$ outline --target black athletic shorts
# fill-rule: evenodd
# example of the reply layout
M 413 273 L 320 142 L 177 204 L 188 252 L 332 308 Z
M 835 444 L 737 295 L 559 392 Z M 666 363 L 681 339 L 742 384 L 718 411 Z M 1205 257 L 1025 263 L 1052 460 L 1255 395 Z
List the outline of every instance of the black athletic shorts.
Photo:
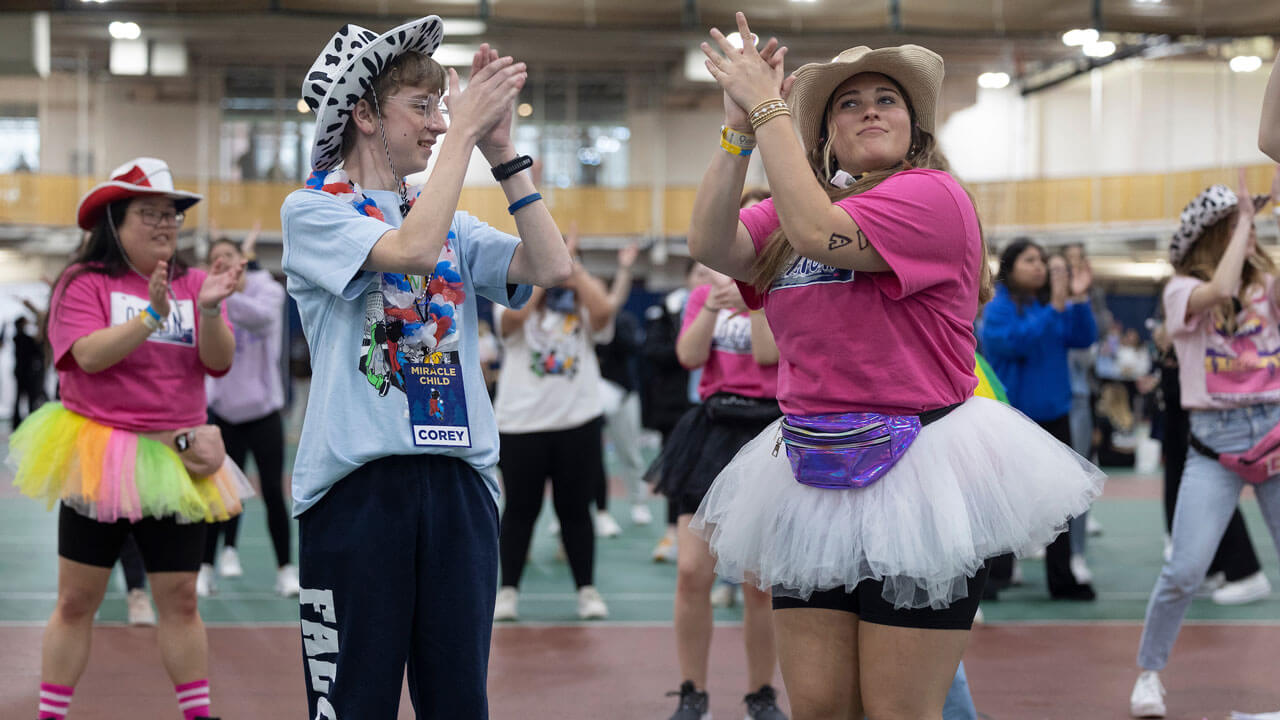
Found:
M 849 593 L 842 588 L 815 592 L 807 600 L 775 595 L 772 602 L 774 610 L 805 608 L 831 609 L 856 614 L 861 620 L 883 625 L 928 629 L 971 629 L 988 575 L 988 569 L 985 564 L 978 573 L 967 581 L 968 595 L 943 609 L 921 608 L 896 609 L 882 597 L 883 581 L 866 580 L 860 583 Z
M 159 519 L 145 518 L 135 524 L 123 519 L 109 524 L 85 517 L 63 503 L 60 507 L 58 527 L 58 555 L 70 560 L 98 567 L 110 568 L 117 562 L 126 537 L 133 534 L 148 572 L 197 572 L 201 564 L 207 524 L 203 522 L 180 524 L 173 518 Z

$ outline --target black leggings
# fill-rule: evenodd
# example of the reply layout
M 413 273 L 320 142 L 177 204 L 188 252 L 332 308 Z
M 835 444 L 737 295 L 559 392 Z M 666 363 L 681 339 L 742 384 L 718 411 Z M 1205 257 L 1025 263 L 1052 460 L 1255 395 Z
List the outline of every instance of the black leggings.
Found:
M 232 424 L 210 412 L 210 418 L 221 430 L 228 456 L 243 469 L 248 455 L 251 451 L 258 470 L 262 498 L 266 507 L 268 525 L 278 567 L 291 563 L 291 521 L 284 502 L 283 491 L 284 432 L 282 416 L 277 410 L 261 418 L 244 423 Z M 213 564 L 219 535 L 224 534 L 226 547 L 236 547 L 240 515 L 223 522 L 210 525 L 204 550 L 204 563 Z
M 603 473 L 602 420 L 598 418 L 576 428 L 558 431 L 500 435 L 500 466 L 502 473 L 506 502 L 500 525 L 500 550 L 502 585 L 518 587 L 524 568 L 535 523 L 541 508 L 547 479 L 551 479 L 553 504 L 561 527 L 561 535 L 576 587 L 593 584 L 595 539 L 591 513 L 592 501 Z

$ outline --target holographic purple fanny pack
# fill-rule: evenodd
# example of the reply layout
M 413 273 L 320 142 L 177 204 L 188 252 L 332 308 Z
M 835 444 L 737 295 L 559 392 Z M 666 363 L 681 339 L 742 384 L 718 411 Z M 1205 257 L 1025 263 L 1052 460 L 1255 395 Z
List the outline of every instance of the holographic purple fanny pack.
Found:
M 855 413 L 809 416 L 786 416 L 781 423 L 781 435 L 774 449 L 775 457 L 780 445 L 785 444 L 788 460 L 797 481 L 808 486 L 827 489 L 843 489 L 864 488 L 876 482 L 896 464 L 919 434 L 923 426 L 943 417 L 959 405 L 954 405 L 916 415 L 894 415 L 879 413 Z

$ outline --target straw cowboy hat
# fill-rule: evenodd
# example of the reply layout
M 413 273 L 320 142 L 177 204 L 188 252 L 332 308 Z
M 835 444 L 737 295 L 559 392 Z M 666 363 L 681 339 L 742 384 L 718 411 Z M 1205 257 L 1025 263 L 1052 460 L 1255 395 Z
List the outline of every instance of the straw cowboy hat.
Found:
M 112 171 L 109 180 L 91 189 L 80 201 L 77 212 L 77 223 L 83 230 L 92 230 L 99 221 L 107 206 L 115 202 L 136 197 L 164 197 L 173 200 L 177 211 L 182 212 L 202 199 L 201 195 L 175 189 L 171 172 L 163 160 L 147 157 L 140 157 L 129 161 Z
M 1203 235 L 1206 230 L 1224 218 L 1236 213 L 1239 197 L 1226 185 L 1216 184 L 1203 191 L 1185 207 L 1180 216 L 1180 226 L 1173 236 L 1170 246 L 1170 262 L 1176 265 Z M 1255 212 L 1265 206 L 1270 198 L 1266 195 L 1257 195 L 1252 198 Z
M 432 15 L 409 22 L 380 35 L 372 31 L 353 24 L 345 25 L 333 35 L 307 73 L 302 86 L 302 100 L 316 113 L 317 119 L 311 154 L 312 170 L 330 170 L 341 161 L 341 137 L 355 105 L 372 86 L 373 79 L 383 72 L 395 58 L 408 52 L 417 52 L 430 56 L 439 46 L 443 37 L 443 21 L 437 16 Z
M 805 149 L 815 148 L 824 130 L 823 125 L 830 97 L 839 85 L 852 76 L 868 72 L 886 75 L 901 85 L 914 112 L 916 125 L 930 133 L 934 133 L 936 107 L 944 74 L 943 58 L 933 52 L 915 44 L 873 50 L 865 45 L 844 50 L 829 63 L 810 63 L 799 68 L 788 100 Z

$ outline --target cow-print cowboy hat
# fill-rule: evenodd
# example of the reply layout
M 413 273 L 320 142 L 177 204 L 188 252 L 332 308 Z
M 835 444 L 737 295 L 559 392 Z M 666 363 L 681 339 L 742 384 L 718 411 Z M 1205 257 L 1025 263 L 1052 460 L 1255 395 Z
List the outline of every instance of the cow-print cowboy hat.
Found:
M 1230 188 L 1222 184 L 1216 184 L 1203 191 L 1185 207 L 1180 216 L 1180 226 L 1173 236 L 1170 245 L 1169 254 L 1171 263 L 1176 265 L 1184 258 L 1191 248 L 1203 235 L 1207 229 L 1237 211 L 1238 197 Z M 1270 199 L 1268 195 L 1255 195 L 1252 200 L 1255 211 L 1260 210 Z
M 307 73 L 302 88 L 302 99 L 316 114 L 316 126 L 311 153 L 311 168 L 320 171 L 330 170 L 340 162 L 342 155 L 341 138 L 352 111 L 359 100 L 372 86 L 372 81 L 387 68 L 393 59 L 407 52 L 416 52 L 430 56 L 439 46 L 443 37 L 443 21 L 437 16 L 432 15 L 409 22 L 380 35 L 357 25 L 347 24 L 334 34 Z

